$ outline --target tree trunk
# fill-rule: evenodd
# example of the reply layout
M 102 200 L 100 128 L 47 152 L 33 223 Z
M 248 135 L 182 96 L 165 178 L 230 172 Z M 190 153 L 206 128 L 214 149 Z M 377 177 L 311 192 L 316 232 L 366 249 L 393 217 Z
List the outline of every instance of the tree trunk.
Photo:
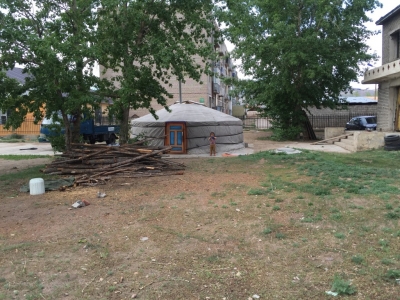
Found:
M 72 134 L 71 129 L 70 122 L 66 113 L 62 112 L 63 122 L 64 122 L 65 134 L 65 147 L 66 151 L 70 151 L 71 150 Z
M 72 121 L 72 125 L 71 142 L 74 143 L 79 143 L 80 141 L 80 133 L 81 115 L 82 115 L 80 110 L 74 114 Z
M 120 120 L 121 122 L 120 127 L 119 142 L 121 145 L 127 143 L 130 137 L 130 127 L 129 112 L 129 108 L 130 107 L 126 108 L 122 105 L 121 104 L 121 109 L 120 116 L 121 116 Z

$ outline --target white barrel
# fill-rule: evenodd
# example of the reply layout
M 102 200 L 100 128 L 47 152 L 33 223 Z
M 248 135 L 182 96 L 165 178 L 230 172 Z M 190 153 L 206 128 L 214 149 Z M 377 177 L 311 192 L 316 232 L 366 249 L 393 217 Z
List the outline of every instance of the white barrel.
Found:
M 35 195 L 44 194 L 45 192 L 44 180 L 41 178 L 32 178 L 29 183 L 30 195 Z

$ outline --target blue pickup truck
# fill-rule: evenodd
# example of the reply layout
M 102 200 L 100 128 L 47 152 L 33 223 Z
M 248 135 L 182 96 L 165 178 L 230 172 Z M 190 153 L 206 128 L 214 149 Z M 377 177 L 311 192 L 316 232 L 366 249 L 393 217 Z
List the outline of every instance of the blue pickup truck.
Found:
M 117 134 L 119 133 L 120 129 L 120 125 L 95 125 L 94 119 L 85 119 L 81 122 L 80 129 L 80 133 L 86 143 L 94 144 L 97 142 L 104 142 L 104 141 L 108 144 L 114 144 L 118 138 Z M 42 122 L 40 130 L 40 135 L 42 138 L 46 138 L 50 136 L 54 136 L 56 133 L 52 130 L 50 125 L 56 124 L 60 124 L 60 123 L 51 119 L 44 118 Z M 61 130 L 61 134 L 65 134 L 65 130 L 63 127 Z

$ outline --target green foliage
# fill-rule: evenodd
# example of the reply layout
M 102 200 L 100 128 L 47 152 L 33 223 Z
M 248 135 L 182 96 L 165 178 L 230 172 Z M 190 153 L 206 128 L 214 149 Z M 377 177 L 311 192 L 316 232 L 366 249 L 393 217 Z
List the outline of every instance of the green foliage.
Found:
M 268 234 L 272 233 L 272 229 L 269 227 L 268 227 L 264 229 L 263 232 L 264 235 L 268 235 Z
M 395 280 L 400 278 L 400 268 L 399 270 L 395 269 L 391 269 L 386 272 L 385 277 L 388 279 L 395 279 Z
M 251 188 L 248 192 L 247 194 L 250 195 L 264 195 L 268 193 L 269 192 L 265 189 L 257 188 Z
M 48 126 L 52 133 L 52 134 L 47 137 L 50 142 L 51 145 L 54 152 L 64 152 L 66 149 L 66 143 L 65 138 L 61 131 L 62 131 L 62 126 L 59 124 L 52 124 Z
M 353 257 L 352 255 L 351 261 L 356 264 L 362 264 L 364 261 L 364 257 L 360 255 L 354 255 Z
M 251 106 L 262 106 L 263 113 L 273 120 L 274 136 L 278 139 L 292 139 L 298 136 L 305 120 L 303 109 L 314 106 L 318 108 L 325 107 L 333 108 L 340 104 L 339 92 L 350 90 L 350 82 L 355 81 L 362 72 L 361 63 L 376 59 L 376 55 L 368 53 L 367 39 L 374 34 L 363 23 L 369 20 L 367 14 L 381 5 L 378 1 L 364 0 L 357 1 L 357 5 L 345 0 L 332 1 L 324 0 L 295 1 L 289 0 L 267 0 L 227 1 L 221 7 L 220 18 L 226 25 L 224 32 L 226 36 L 235 46 L 234 57 L 241 60 L 245 75 L 250 75 L 253 79 L 241 83 L 239 87 Z
M 129 137 L 129 109 L 147 108 L 156 118 L 155 111 L 151 105 L 154 99 L 168 110 L 167 101 L 172 96 L 164 86 L 171 86 L 171 80 L 180 79 L 183 83 L 187 77 L 200 82 L 201 74 L 212 69 L 209 60 L 215 53 L 211 42 L 216 34 L 214 24 L 211 20 L 214 7 L 213 1 L 208 0 L 164 1 L 129 1 L 129 5 L 125 5 L 118 0 L 101 1 L 102 8 L 99 12 L 98 38 L 101 43 L 98 52 L 100 63 L 105 67 L 104 71 L 110 69 L 116 72 L 109 78 L 104 78 L 104 83 L 107 88 L 106 95 L 114 99 L 114 104 L 110 111 L 121 121 L 120 142 L 125 143 Z M 207 66 L 203 69 L 192 59 L 196 55 L 201 57 Z
M 351 285 L 351 282 L 344 279 L 339 275 L 337 273 L 334 278 L 334 279 L 331 290 L 334 292 L 338 293 L 340 295 L 350 295 L 355 294 L 357 290 L 356 289 L 355 287 Z
M 44 116 L 49 117 L 55 112 L 60 111 L 63 117 L 64 128 L 66 128 L 65 143 L 68 147 L 72 140 L 79 140 L 79 132 L 81 113 L 92 109 L 97 106 L 101 99 L 92 93 L 91 88 L 99 89 L 100 81 L 93 71 L 96 61 L 95 53 L 97 38 L 96 31 L 97 25 L 97 9 L 100 3 L 96 0 L 72 1 L 35 1 L 23 0 L 19 1 L 5 0 L 1 2 L 1 10 L 0 63 L 3 69 L 11 69 L 17 64 L 23 65 L 23 72 L 29 75 L 21 85 L 6 79 L 0 74 L 0 95 L 5 90 L 6 97 L 0 97 L 0 109 L 11 111 L 7 125 L 16 128 L 20 126 L 28 112 L 32 112 L 37 121 L 41 120 Z M 72 120 L 68 118 L 68 114 L 77 116 Z

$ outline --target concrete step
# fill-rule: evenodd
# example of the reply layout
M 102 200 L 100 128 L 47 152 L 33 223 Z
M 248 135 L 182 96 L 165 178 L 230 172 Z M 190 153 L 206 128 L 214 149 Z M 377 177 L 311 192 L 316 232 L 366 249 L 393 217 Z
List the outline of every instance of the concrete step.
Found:
M 350 135 L 352 136 L 348 136 L 347 139 L 350 140 L 354 140 L 354 135 Z
M 339 141 L 347 144 L 351 146 L 354 146 L 354 140 L 352 139 L 344 138 Z
M 346 143 L 342 141 L 340 142 L 335 142 L 334 144 L 343 148 L 347 150 L 352 152 L 356 152 L 356 150 L 354 146 L 354 145 Z

